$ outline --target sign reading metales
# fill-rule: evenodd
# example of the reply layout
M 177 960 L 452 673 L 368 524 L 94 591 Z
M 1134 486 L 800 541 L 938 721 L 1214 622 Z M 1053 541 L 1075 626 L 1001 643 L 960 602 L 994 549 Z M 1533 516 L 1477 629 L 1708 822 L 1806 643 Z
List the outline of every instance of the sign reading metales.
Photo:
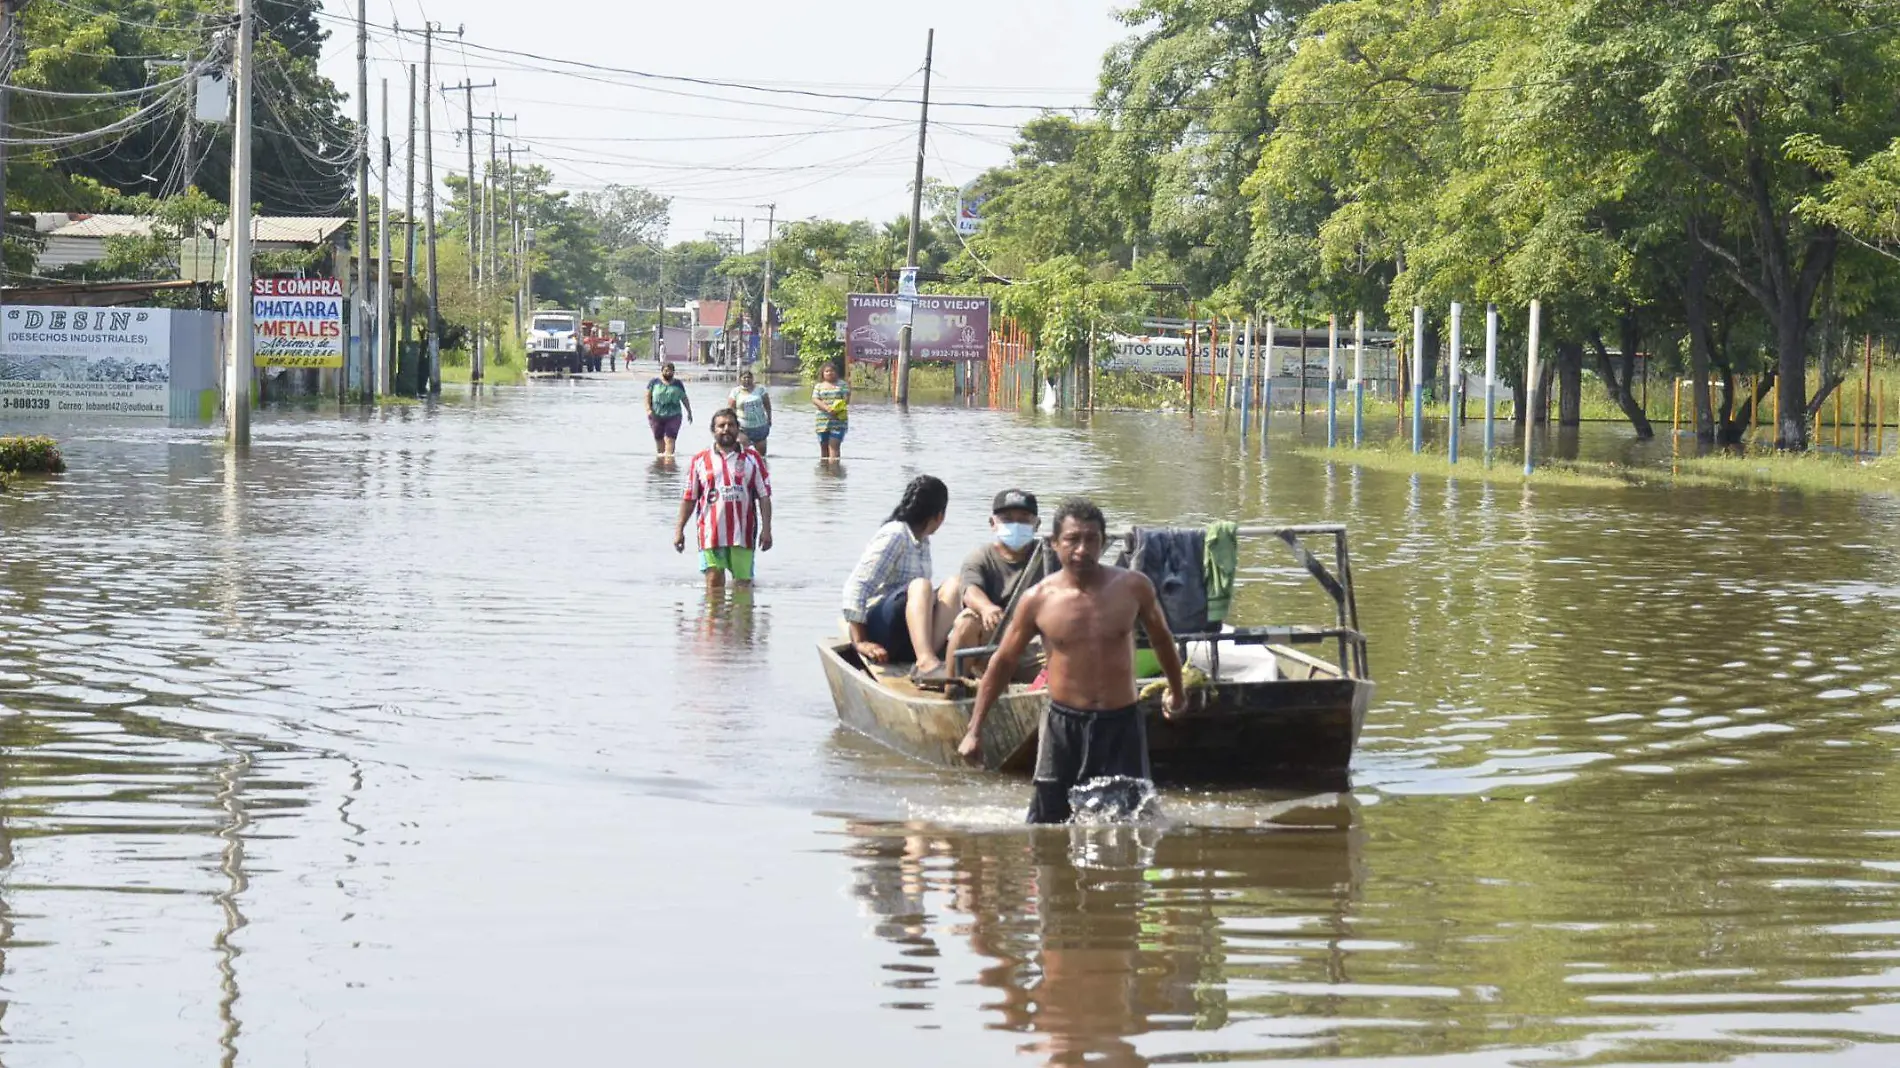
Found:
M 852 360 L 877 362 L 897 359 L 900 327 L 908 322 L 912 329 L 912 357 L 919 361 L 983 360 L 987 358 L 990 320 L 990 298 L 926 295 L 904 298 L 895 295 L 853 294 L 847 296 L 847 342 Z
M 340 280 L 333 278 L 260 278 L 253 281 L 254 364 L 304 368 L 333 368 L 343 366 L 344 337 L 343 322 L 343 289 Z
M 22 414 L 166 417 L 169 409 L 171 320 L 169 310 L 9 305 L 0 310 L 0 418 Z

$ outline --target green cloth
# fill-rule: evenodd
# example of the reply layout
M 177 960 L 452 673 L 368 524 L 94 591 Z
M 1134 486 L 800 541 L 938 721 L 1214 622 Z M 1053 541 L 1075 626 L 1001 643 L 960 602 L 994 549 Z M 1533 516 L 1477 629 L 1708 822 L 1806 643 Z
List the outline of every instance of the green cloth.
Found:
M 1219 623 L 1225 620 L 1232 601 L 1237 566 L 1238 546 L 1237 540 L 1238 524 L 1226 520 L 1209 524 L 1205 534 L 1205 549 L 1204 578 L 1207 595 L 1208 618 L 1211 623 Z

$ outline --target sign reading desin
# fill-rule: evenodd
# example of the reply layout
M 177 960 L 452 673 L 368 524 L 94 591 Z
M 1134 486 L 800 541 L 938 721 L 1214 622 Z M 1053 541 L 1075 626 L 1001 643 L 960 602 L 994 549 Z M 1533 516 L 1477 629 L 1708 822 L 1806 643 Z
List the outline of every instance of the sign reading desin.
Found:
M 852 294 L 847 297 L 847 342 L 852 360 L 875 362 L 892 361 L 898 357 L 899 333 L 907 311 L 912 329 L 912 357 L 919 361 L 984 360 L 988 355 L 990 307 L 989 298 L 924 295 L 909 297 L 873 294 Z
M 260 278 L 253 281 L 254 357 L 255 365 L 306 368 L 342 367 L 343 363 L 343 290 L 340 280 L 333 278 Z
M 169 414 L 171 313 L 168 309 L 83 308 L 10 305 L 0 309 L 0 418 L 21 414 L 130 416 L 164 418 Z

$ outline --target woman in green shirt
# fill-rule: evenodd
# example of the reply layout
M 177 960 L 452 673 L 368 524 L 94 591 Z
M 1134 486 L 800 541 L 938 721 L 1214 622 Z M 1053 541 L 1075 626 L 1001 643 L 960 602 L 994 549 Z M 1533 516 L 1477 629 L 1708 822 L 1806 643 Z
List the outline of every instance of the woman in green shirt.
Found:
M 821 369 L 821 380 L 812 390 L 812 404 L 817 412 L 816 427 L 822 458 L 829 460 L 840 460 L 842 442 L 848 429 L 848 408 L 851 391 L 850 386 L 841 379 L 837 362 L 826 362 Z
M 682 382 L 676 379 L 674 364 L 670 361 L 662 364 L 660 377 L 650 380 L 647 386 L 645 404 L 649 423 L 653 433 L 657 455 L 663 458 L 673 458 L 682 422 L 682 412 L 687 423 L 692 421 L 691 405 Z

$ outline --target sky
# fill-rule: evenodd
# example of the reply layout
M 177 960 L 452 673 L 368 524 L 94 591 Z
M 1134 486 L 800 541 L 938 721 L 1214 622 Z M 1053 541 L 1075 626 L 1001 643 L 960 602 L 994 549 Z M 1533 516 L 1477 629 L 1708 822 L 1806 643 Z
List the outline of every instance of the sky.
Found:
M 436 173 L 467 168 L 466 146 L 454 135 L 467 121 L 463 91 L 442 91 L 441 85 L 497 83 L 474 91 L 478 154 L 487 154 L 489 113 L 515 119 L 496 123 L 500 145 L 513 144 L 556 174 L 556 185 L 581 192 L 614 183 L 643 186 L 674 199 L 669 243 L 745 226 L 749 247 L 756 246 L 772 203 L 778 220 L 812 217 L 890 219 L 909 210 L 926 33 L 936 28 L 927 177 L 960 185 L 1007 158 L 1014 128 L 1044 107 L 1065 108 L 1089 103 L 1105 52 L 1128 33 L 1108 0 L 969 0 L 941 7 L 842 0 L 728 0 L 720 4 L 614 4 L 588 0 L 368 0 L 372 136 L 381 136 L 381 80 L 387 79 L 395 162 L 390 189 L 402 188 L 407 122 L 407 64 L 423 61 L 420 37 L 391 31 L 392 24 L 415 30 L 431 19 L 446 29 L 435 50 L 434 151 Z M 326 0 L 324 70 L 355 103 L 355 4 Z M 757 90 L 683 79 L 741 83 Z

